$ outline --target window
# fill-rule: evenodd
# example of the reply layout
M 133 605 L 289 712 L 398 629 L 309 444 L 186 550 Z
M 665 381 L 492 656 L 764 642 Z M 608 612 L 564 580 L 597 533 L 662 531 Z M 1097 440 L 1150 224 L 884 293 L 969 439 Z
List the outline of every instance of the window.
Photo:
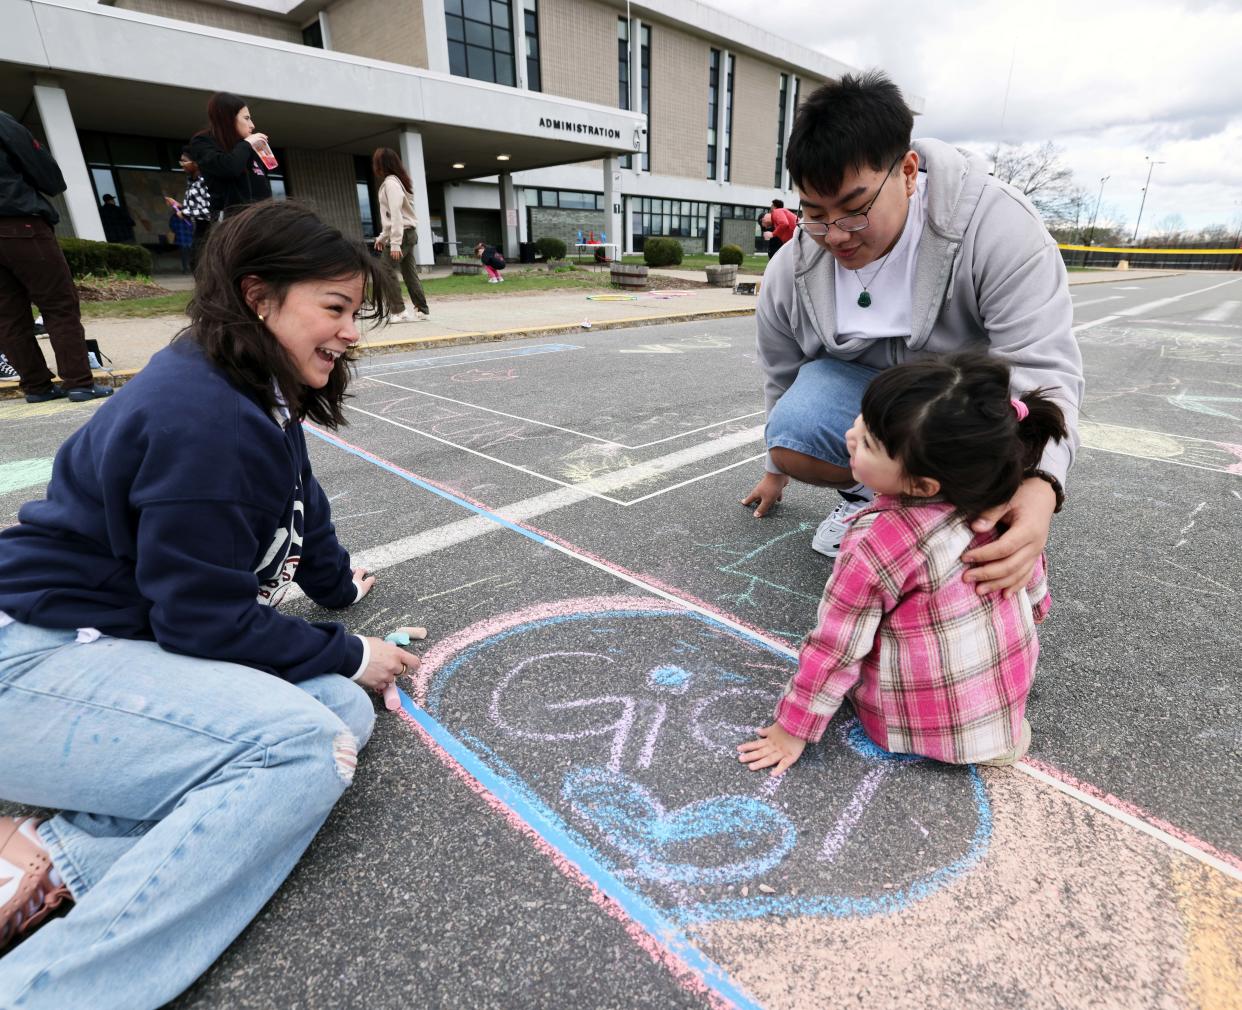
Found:
M 788 92 L 789 74 L 780 74 L 779 103 L 777 121 L 777 134 L 776 155 L 774 173 L 774 188 L 783 189 L 783 175 L 784 147 L 786 123 L 786 111 Z
M 527 86 L 530 91 L 541 91 L 540 60 L 538 25 L 538 0 L 523 0 L 523 11 L 526 53 Z
M 361 154 L 354 157 L 356 199 L 358 204 L 364 237 L 370 238 L 379 233 L 381 221 L 378 204 L 378 197 L 371 168 L 371 159 Z
M 603 194 L 582 191 L 550 190 L 543 189 L 539 190 L 527 189 L 526 201 L 529 205 L 550 208 L 589 210 L 603 210 Z
M 303 28 L 301 32 L 303 44 L 310 47 L 324 49 L 324 44 L 321 20 L 317 19 Z
M 631 197 L 635 249 L 641 251 L 647 236 L 666 236 L 705 239 L 707 230 L 708 204 L 704 202 L 680 201 L 657 198 Z
M 718 102 L 720 51 L 714 48 L 710 50 L 709 59 L 708 120 L 707 171 L 706 178 L 711 180 L 716 178 L 717 138 L 716 133 Z
M 650 106 L 651 29 L 649 25 L 643 24 L 641 28 L 640 63 L 640 75 L 641 111 L 647 118 L 647 149 L 642 155 L 642 170 L 650 172 L 650 153 L 653 133 L 651 121 Z
M 507 0 L 444 0 L 446 29 L 451 71 L 454 75 L 511 86 L 515 85 L 514 46 L 510 7 Z
M 725 96 L 725 116 L 723 145 L 724 149 L 723 162 L 723 178 L 725 182 L 731 181 L 731 135 L 733 104 L 734 80 L 734 55 L 730 52 L 727 57 Z
M 626 111 L 631 107 L 630 47 L 629 20 L 624 17 L 618 17 L 617 35 L 618 43 L 618 107 Z M 620 157 L 620 167 L 630 170 L 633 166 L 633 157 L 627 154 Z

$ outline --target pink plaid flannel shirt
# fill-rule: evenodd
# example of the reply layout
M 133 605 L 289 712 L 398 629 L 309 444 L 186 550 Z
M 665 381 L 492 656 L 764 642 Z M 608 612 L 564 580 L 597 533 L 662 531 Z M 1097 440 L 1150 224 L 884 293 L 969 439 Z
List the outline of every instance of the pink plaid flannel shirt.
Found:
M 975 535 L 953 506 L 941 500 L 882 496 L 855 517 L 826 586 L 816 626 L 801 646 L 798 671 L 787 685 L 775 713 L 780 726 L 801 740 L 818 741 L 844 698 L 849 697 L 867 736 L 889 752 L 918 754 L 948 763 L 969 763 L 993 758 L 1011 749 L 1017 740 L 1038 654 L 1035 625 L 1045 619 L 1051 604 L 1046 585 L 1045 558 L 1039 557 L 1029 583 L 1009 600 L 996 593 L 982 598 L 963 579 L 962 552 L 994 539 L 995 534 Z

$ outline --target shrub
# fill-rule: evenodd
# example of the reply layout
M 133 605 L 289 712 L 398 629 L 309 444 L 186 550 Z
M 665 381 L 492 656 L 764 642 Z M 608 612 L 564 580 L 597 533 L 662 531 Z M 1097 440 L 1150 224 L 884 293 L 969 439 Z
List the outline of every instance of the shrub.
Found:
M 683 258 L 683 250 L 680 242 L 672 238 L 649 238 L 645 240 L 643 254 L 646 265 L 650 267 L 659 267 L 679 265 Z
M 545 261 L 560 260 L 565 258 L 567 247 L 565 242 L 552 236 L 544 236 L 535 241 L 535 248 Z
M 107 273 L 106 243 L 74 238 L 62 238 L 58 240 L 69 266 L 72 276 L 77 277 L 93 274 L 100 275 Z
M 113 273 L 150 276 L 153 266 L 153 258 L 148 250 L 138 245 L 105 243 L 105 254 L 108 271 Z
M 718 258 L 720 264 L 741 266 L 744 259 L 743 251 L 740 246 L 733 244 L 725 244 L 720 250 Z
M 74 277 L 80 277 L 88 275 L 125 274 L 149 276 L 152 272 L 153 262 L 150 252 L 144 248 L 134 245 L 100 242 L 75 238 L 60 238 L 59 243 Z

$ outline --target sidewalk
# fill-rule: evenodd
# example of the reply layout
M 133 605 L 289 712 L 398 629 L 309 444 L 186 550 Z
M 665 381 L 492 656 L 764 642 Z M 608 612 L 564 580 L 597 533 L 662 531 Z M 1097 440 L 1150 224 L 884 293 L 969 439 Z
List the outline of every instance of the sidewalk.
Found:
M 364 332 L 361 348 L 362 354 L 380 354 L 430 347 L 487 342 L 524 337 L 713 318 L 754 313 L 754 295 L 736 295 L 729 289 L 689 286 L 683 290 L 644 291 L 631 296 L 618 291 L 585 292 L 581 289 L 536 293 L 495 293 L 490 296 L 445 298 L 432 301 L 430 318 L 416 323 L 390 325 Z M 112 359 L 111 379 L 118 384 L 133 375 L 187 323 L 184 316 L 172 315 L 147 318 L 85 319 L 86 337 L 98 340 L 103 351 Z M 1070 286 L 1120 280 L 1136 280 L 1173 275 L 1172 271 L 1126 270 L 1069 274 Z M 704 279 L 703 272 L 653 268 L 653 274 L 697 283 Z M 18 395 L 15 381 L 0 381 L 0 400 Z M 762 280 L 760 275 L 738 275 L 739 282 Z M 46 339 L 40 343 L 51 361 Z M 108 382 L 108 373 L 97 373 L 101 381 Z

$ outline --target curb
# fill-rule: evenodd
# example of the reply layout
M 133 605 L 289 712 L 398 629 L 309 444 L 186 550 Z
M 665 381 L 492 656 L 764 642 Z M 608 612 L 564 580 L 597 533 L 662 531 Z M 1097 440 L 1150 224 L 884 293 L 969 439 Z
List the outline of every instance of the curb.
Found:
M 358 349 L 359 358 L 424 349 L 486 343 L 578 332 L 585 328 L 579 322 L 530 327 L 519 330 L 470 331 L 461 333 L 409 338 L 362 344 Z M 643 316 L 600 321 L 590 325 L 589 332 L 753 315 L 756 309 L 752 306 L 733 309 L 722 309 Z M 93 372 L 97 381 L 119 386 L 135 376 L 142 369 L 128 368 Z M 21 398 L 16 380 L 0 380 L 0 401 Z

